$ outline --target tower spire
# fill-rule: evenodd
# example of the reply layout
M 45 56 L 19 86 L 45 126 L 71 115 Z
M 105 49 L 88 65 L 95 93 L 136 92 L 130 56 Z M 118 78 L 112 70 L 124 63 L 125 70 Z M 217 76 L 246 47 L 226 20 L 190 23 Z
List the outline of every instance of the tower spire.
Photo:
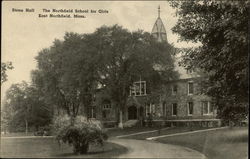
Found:
M 160 4 L 158 7 L 158 17 L 160 17 Z

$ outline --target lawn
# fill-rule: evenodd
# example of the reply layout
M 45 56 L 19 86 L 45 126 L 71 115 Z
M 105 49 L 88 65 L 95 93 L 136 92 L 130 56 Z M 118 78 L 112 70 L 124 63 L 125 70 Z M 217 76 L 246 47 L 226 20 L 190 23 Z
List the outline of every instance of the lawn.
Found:
M 123 153 L 127 152 L 127 149 L 124 147 L 113 143 L 105 142 L 104 148 L 97 146 L 91 146 L 90 151 L 87 155 L 74 155 L 72 152 L 72 147 L 65 144 L 59 146 L 58 142 L 54 138 L 40 137 L 35 138 L 1 138 L 1 157 L 20 157 L 18 158 L 25 157 L 23 158 L 32 157 L 75 157 L 92 158 L 92 157 L 96 158 L 101 157 L 108 157 L 106 158 L 118 156 Z M 108 136 L 111 137 L 139 132 L 146 131 L 156 130 L 158 128 L 138 127 L 133 127 L 131 128 L 124 128 L 123 130 L 119 129 L 108 129 L 107 132 Z M 7 137 L 28 136 L 33 136 L 33 133 L 27 133 L 29 134 L 21 133 L 9 133 L 11 134 L 1 135 L 3 137 Z
M 205 132 L 176 136 L 161 138 L 156 140 L 163 143 L 179 145 L 191 148 L 200 152 L 207 156 L 208 159 L 243 159 L 247 158 L 248 154 L 248 128 L 244 127 L 240 128 L 229 128 Z M 41 138 L 1 138 L 1 157 L 61 157 L 70 157 L 91 158 L 106 157 L 106 158 L 119 156 L 120 154 L 128 152 L 126 148 L 112 143 L 106 142 L 104 148 L 96 146 L 92 146 L 89 153 L 86 155 L 74 155 L 72 152 L 72 147 L 65 144 L 59 146 L 56 140 L 53 138 L 39 137 Z M 160 131 L 154 132 L 126 137 L 126 138 L 143 140 L 149 137 L 171 134 L 196 130 L 201 129 L 206 129 L 208 128 L 192 127 L 194 128 L 184 127 L 175 127 L 171 128 L 163 129 Z M 112 138 L 116 136 L 125 135 L 146 131 L 159 130 L 159 128 L 154 127 L 150 128 L 146 127 L 131 127 L 133 128 L 115 129 L 111 129 L 107 130 L 108 136 Z
M 20 136 L 34 136 L 34 133 L 32 132 L 28 132 L 27 134 L 24 132 L 18 132 L 16 133 L 17 132 L 13 133 L 1 134 L 1 137 L 7 137 Z
M 230 129 L 230 128 L 212 131 L 190 134 L 170 137 L 160 138 L 156 140 L 163 143 L 185 146 L 198 151 L 206 155 L 208 159 L 246 159 L 248 156 L 248 128 L 244 127 L 246 128 L 234 128 Z
M 153 137 L 161 135 L 166 135 L 178 133 L 193 131 L 198 130 L 210 129 L 210 128 L 194 127 L 190 128 L 192 127 L 167 127 L 169 128 L 158 129 L 160 128 L 155 128 L 152 130 L 159 130 L 155 132 L 145 133 L 146 134 L 141 134 L 125 137 L 123 138 L 134 139 L 144 140 L 149 137 Z
M 125 147 L 115 144 L 107 142 L 104 145 L 104 147 L 96 146 L 91 146 L 90 149 L 89 153 L 85 155 L 76 155 L 72 153 L 72 147 L 65 144 L 62 144 L 60 147 L 58 143 L 54 138 L 45 138 L 41 137 L 39 138 L 18 138 L 20 139 L 14 138 L 2 138 L 1 141 L 1 158 L 7 157 L 10 158 L 16 157 L 21 158 L 27 158 L 31 157 L 35 158 L 42 157 L 57 157 L 64 158 L 62 157 L 86 158 L 111 157 L 118 156 L 123 153 L 127 153 L 127 149 Z
M 109 129 L 108 128 L 107 133 L 109 137 L 113 137 L 122 135 L 126 135 L 140 132 L 149 131 L 156 130 L 159 128 L 155 127 L 127 127 L 123 129 L 116 128 L 114 129 Z

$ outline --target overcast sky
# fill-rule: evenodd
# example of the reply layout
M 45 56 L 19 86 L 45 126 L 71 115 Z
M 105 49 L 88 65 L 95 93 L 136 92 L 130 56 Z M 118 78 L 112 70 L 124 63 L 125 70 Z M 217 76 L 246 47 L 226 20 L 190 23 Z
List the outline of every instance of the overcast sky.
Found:
M 12 61 L 14 69 L 7 72 L 8 76 L 8 81 L 2 84 L 1 90 L 2 96 L 1 95 L 2 100 L 7 89 L 14 83 L 18 83 L 23 80 L 29 82 L 30 80 L 30 71 L 36 68 L 36 62 L 34 58 L 41 49 L 51 46 L 54 39 L 62 39 L 65 33 L 66 32 L 89 33 L 94 32 L 99 27 L 103 25 L 109 25 L 118 24 L 131 31 L 140 29 L 145 31 L 150 32 L 158 15 L 158 7 L 160 4 L 161 10 L 161 17 L 166 29 L 168 41 L 178 47 L 186 47 L 187 43 L 177 43 L 178 36 L 172 33 L 171 29 L 177 21 L 177 17 L 175 17 L 175 10 L 172 9 L 166 1 L 134 1 L 136 2 L 128 1 L 103 1 L 105 2 L 91 1 L 86 2 L 78 1 L 71 2 L 69 1 L 64 2 L 58 1 L 51 2 L 47 1 L 39 2 L 25 1 L 21 2 L 15 1 L 3 1 L 2 6 L 2 62 Z M 37 14 L 43 14 L 42 9 L 79 9 L 98 10 L 100 9 L 109 11 L 109 13 L 83 14 L 87 18 L 39 18 Z M 36 11 L 31 13 L 23 12 L 13 12 L 12 8 L 21 9 L 32 8 Z

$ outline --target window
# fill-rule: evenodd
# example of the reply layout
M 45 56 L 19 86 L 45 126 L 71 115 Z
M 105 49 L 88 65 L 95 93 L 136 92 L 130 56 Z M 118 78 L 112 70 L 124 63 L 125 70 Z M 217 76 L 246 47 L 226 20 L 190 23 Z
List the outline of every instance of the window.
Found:
M 141 81 L 141 86 L 140 91 L 141 89 L 141 95 L 146 95 L 146 81 Z
M 206 101 L 203 101 L 202 103 L 203 115 L 211 115 L 213 112 L 213 110 L 210 102 Z
M 104 104 L 103 107 L 103 109 L 111 109 L 111 104 Z
M 163 111 L 162 109 L 163 116 L 166 116 L 167 115 L 166 106 L 166 102 L 164 100 L 162 107 Z
M 141 94 L 140 89 L 140 83 L 135 83 L 134 85 L 135 91 L 135 95 L 138 96 Z
M 150 103 L 146 105 L 146 114 L 147 116 L 150 112 L 150 114 L 155 113 L 155 105 L 152 103 Z
M 133 95 L 137 96 L 141 96 L 146 95 L 146 81 L 137 81 L 139 82 L 134 82 L 133 86 L 130 87 L 130 96 L 134 96 Z
M 92 107 L 89 108 L 89 118 L 96 118 L 96 108 L 92 106 Z
M 188 115 L 193 115 L 193 102 L 188 102 Z
M 172 116 L 176 116 L 177 114 L 177 103 L 173 103 L 172 106 Z
M 188 74 L 192 74 L 193 72 L 193 70 L 191 69 L 186 69 L 186 73 Z
M 145 112 L 146 114 L 145 113 L 146 117 L 150 112 L 151 109 L 149 104 L 146 104 L 146 110 Z
M 197 71 L 196 68 L 190 68 L 186 69 L 186 71 L 187 74 L 192 74 L 196 72 Z
M 173 85 L 172 88 L 172 95 L 176 95 L 177 93 L 177 85 Z
M 194 92 L 194 83 L 192 82 L 188 82 L 188 95 L 192 95 Z
M 151 104 L 151 113 L 155 113 L 155 104 Z

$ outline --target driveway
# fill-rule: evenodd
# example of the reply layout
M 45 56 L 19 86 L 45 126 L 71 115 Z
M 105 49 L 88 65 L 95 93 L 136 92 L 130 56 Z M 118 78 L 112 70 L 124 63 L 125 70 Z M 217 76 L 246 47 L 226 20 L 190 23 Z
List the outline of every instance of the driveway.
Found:
M 154 158 L 181 159 L 207 159 L 204 155 L 199 152 L 185 147 L 167 144 L 164 144 L 153 141 L 136 140 L 130 139 L 118 139 L 114 138 L 109 140 L 110 142 L 118 144 L 124 146 L 128 149 L 128 152 L 117 157 L 120 158 Z

